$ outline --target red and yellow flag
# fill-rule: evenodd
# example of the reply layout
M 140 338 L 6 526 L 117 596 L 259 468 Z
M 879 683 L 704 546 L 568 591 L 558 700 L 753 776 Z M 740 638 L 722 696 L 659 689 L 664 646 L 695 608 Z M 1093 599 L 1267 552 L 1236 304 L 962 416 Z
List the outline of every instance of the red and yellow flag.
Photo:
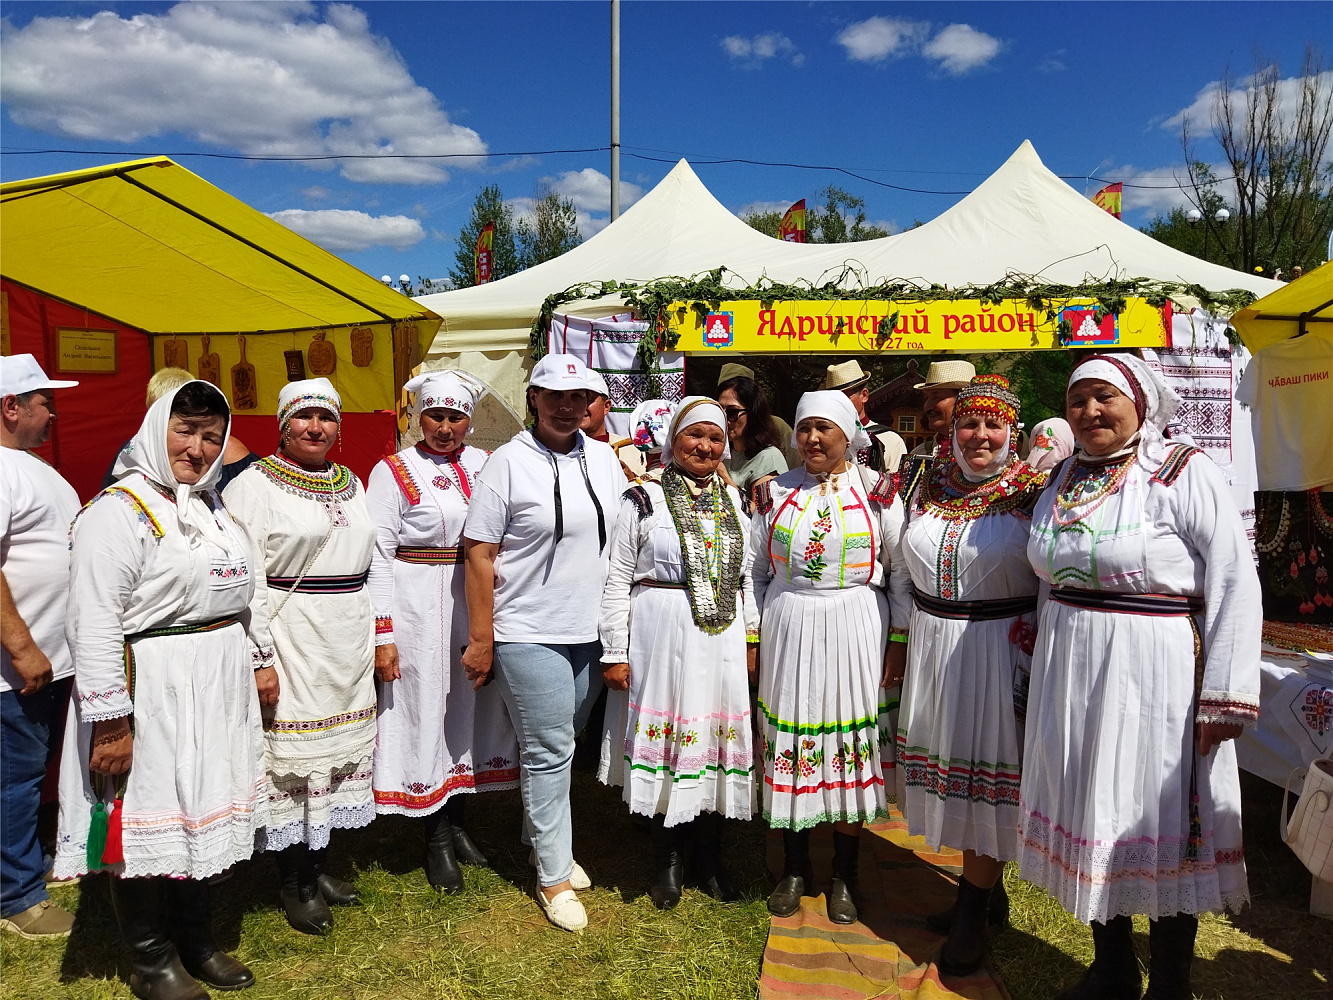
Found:
M 1121 219 L 1123 183 L 1118 182 L 1104 187 L 1094 194 L 1092 198 L 1093 203 L 1118 219 Z
M 495 226 L 494 222 L 489 222 L 483 227 L 478 236 L 475 248 L 474 275 L 474 283 L 478 285 L 493 281 L 493 239 Z
M 782 241 L 801 243 L 806 242 L 806 206 L 805 199 L 801 199 L 790 207 L 784 215 L 779 225 L 778 236 Z

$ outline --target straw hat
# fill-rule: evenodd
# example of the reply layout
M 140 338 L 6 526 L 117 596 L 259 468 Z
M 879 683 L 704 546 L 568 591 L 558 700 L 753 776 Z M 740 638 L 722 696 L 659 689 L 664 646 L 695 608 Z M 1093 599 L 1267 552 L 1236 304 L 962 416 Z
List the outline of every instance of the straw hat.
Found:
M 858 361 L 853 360 L 840 364 L 828 365 L 825 377 L 819 386 L 820 390 L 834 390 L 846 393 L 857 391 L 869 383 L 870 375 L 862 370 Z
M 976 370 L 972 363 L 960 359 L 938 362 L 932 362 L 928 370 L 925 381 L 914 386 L 917 389 L 961 389 L 970 383 L 976 376 Z
M 754 370 L 741 364 L 728 362 L 723 365 L 719 373 L 717 385 L 719 385 L 731 379 L 738 377 L 744 377 L 753 380 L 755 375 Z

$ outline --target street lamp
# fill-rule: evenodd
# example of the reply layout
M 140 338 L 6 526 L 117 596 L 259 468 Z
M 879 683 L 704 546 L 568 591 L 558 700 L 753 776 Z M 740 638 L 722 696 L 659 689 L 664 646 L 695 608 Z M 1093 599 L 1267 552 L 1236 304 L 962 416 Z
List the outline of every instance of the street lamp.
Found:
M 1197 208 L 1191 208 L 1185 214 L 1186 221 L 1193 227 L 1198 225 L 1204 221 L 1204 214 Z M 1224 226 L 1229 220 L 1231 213 L 1225 207 L 1217 209 L 1212 218 L 1219 227 Z M 1208 261 L 1208 238 L 1209 228 L 1205 223 L 1204 230 L 1204 247 L 1203 260 Z
M 410 277 L 406 274 L 399 275 L 399 282 L 403 294 L 407 295 L 409 292 L 411 281 Z

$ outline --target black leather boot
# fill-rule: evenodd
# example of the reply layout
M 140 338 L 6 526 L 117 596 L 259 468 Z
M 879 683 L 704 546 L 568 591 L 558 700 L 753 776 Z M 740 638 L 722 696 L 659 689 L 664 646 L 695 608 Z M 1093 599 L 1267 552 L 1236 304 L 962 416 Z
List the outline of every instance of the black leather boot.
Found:
M 723 829 L 723 816 L 717 813 L 704 813 L 697 817 L 691 825 L 694 833 L 694 866 L 695 880 L 704 891 L 715 900 L 726 903 L 736 902 L 740 897 L 740 892 L 734 881 L 724 867 L 721 856 L 721 849 Z
M 981 966 L 986 950 L 988 912 L 991 889 L 979 887 L 960 877 L 955 915 L 952 929 L 943 947 L 937 964 L 941 975 L 955 977 L 970 975 Z
M 858 836 L 841 833 L 835 829 L 833 833 L 833 876 L 827 899 L 827 911 L 829 919 L 834 923 L 847 924 L 855 923 L 858 918 L 857 897 L 859 887 L 858 862 L 860 840 Z
M 990 933 L 996 933 L 1008 926 L 1010 905 L 1002 878 L 993 886 L 988 911 L 988 928 Z M 951 932 L 957 905 L 957 901 L 945 910 L 927 916 L 925 921 L 928 927 L 937 934 L 947 935 Z
M 665 817 L 659 814 L 653 817 L 654 857 L 654 876 L 650 888 L 650 895 L 655 906 L 661 910 L 673 909 L 680 902 L 685 873 L 682 831 L 680 827 L 666 827 L 664 821 Z
M 164 879 L 156 877 L 123 879 L 113 876 L 110 881 L 112 902 L 123 939 L 131 950 L 134 970 L 129 979 L 130 990 L 141 1000 L 208 1000 L 209 994 L 183 967 L 178 950 L 168 934 L 162 883 Z
M 463 876 L 456 859 L 453 840 L 453 829 L 445 807 L 425 817 L 426 836 L 425 869 L 430 885 L 439 891 L 452 893 L 461 892 L 464 887 Z
M 355 886 L 327 873 L 326 868 L 328 848 L 309 851 L 311 866 L 321 893 L 326 903 L 333 905 L 354 905 L 360 902 Z
M 448 800 L 444 808 L 447 812 L 452 829 L 452 836 L 455 858 L 459 862 L 480 867 L 491 867 L 490 861 L 472 840 L 464 827 L 464 813 L 467 796 L 456 795 Z
M 810 830 L 783 830 L 784 856 L 783 874 L 768 900 L 769 913 L 782 917 L 792 916 L 799 909 L 801 897 L 813 886 L 813 874 L 809 854 L 809 844 Z
M 206 881 L 167 879 L 166 884 L 171 919 L 176 932 L 177 945 L 183 966 L 196 979 L 219 991 L 242 990 L 254 984 L 256 978 L 248 967 L 218 947 L 213 935 L 210 890 Z
M 1196 916 L 1189 914 L 1178 914 L 1150 921 L 1149 939 L 1150 945 L 1149 982 L 1143 1000 L 1191 1000 L 1190 975 L 1198 921 Z
M 278 852 L 277 858 L 281 874 L 280 899 L 290 926 L 301 933 L 321 935 L 332 927 L 333 917 L 326 900 L 322 896 L 313 868 L 307 844 L 297 844 Z
M 1141 975 L 1133 947 L 1131 917 L 1118 915 L 1105 923 L 1091 922 L 1094 944 L 1094 960 L 1081 982 L 1059 994 L 1058 1000 L 1139 1000 L 1142 995 Z

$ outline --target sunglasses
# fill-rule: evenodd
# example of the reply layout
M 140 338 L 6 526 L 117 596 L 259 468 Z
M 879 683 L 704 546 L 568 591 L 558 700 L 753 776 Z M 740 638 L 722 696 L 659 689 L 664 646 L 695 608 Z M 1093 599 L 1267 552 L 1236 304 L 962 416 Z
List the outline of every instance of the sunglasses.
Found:
M 727 422 L 734 422 L 738 420 L 740 416 L 748 412 L 745 408 L 733 406 L 723 408 Z

